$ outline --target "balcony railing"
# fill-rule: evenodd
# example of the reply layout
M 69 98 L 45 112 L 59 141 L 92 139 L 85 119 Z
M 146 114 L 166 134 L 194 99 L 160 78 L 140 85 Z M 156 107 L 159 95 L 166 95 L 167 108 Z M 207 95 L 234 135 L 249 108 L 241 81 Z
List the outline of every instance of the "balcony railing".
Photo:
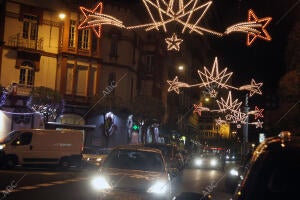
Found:
M 22 34 L 18 33 L 18 34 L 13 35 L 8 38 L 8 42 L 7 45 L 12 47 L 21 48 L 25 48 L 37 50 L 43 50 L 43 38 L 40 38 L 36 40 L 32 40 L 29 38 L 24 38 L 23 39 Z
M 9 93 L 13 93 L 14 95 L 23 96 L 29 96 L 32 90 L 33 90 L 33 86 L 27 85 L 16 83 L 12 83 L 6 88 Z

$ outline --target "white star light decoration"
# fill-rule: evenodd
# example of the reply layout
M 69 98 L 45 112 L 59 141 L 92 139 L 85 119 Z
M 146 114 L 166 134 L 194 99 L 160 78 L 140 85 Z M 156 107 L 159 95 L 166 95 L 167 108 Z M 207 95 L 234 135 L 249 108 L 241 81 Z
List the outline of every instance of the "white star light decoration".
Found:
M 174 33 L 171 38 L 166 38 L 165 40 L 167 44 L 167 50 L 174 50 L 179 51 L 180 49 L 180 44 L 184 41 L 181 39 L 176 37 L 178 36 Z
M 224 112 L 228 110 L 231 110 L 229 111 L 234 112 L 238 110 L 242 104 L 242 102 L 238 102 L 238 99 L 235 99 L 233 102 L 232 99 L 231 91 L 230 90 L 226 101 L 222 98 L 221 97 L 221 101 L 217 100 L 217 103 L 220 109 L 220 112 Z
M 147 31 L 154 29 L 158 31 L 161 29 L 165 32 L 167 32 L 169 24 L 174 23 L 181 27 L 181 33 L 184 34 L 187 30 L 190 34 L 194 32 L 197 34 L 202 35 L 208 33 L 220 37 L 227 35 L 233 32 L 247 33 L 247 45 L 249 46 L 258 38 L 268 41 L 272 40 L 265 27 L 270 23 L 272 17 L 267 17 L 259 19 L 251 8 L 248 12 L 248 21 L 235 24 L 227 28 L 224 33 L 211 30 L 200 25 L 201 20 L 202 20 L 212 3 L 212 1 L 207 1 L 206 3 L 202 3 L 198 0 L 142 0 L 143 3 L 152 22 L 145 24 L 129 26 L 125 26 L 122 21 L 112 16 L 106 14 L 102 14 L 102 9 L 103 7 L 101 2 L 92 10 L 82 7 L 80 9 L 85 18 L 82 23 L 78 26 L 78 29 L 88 28 L 92 28 L 97 36 L 101 37 L 101 25 L 111 25 L 120 28 L 132 29 L 143 28 Z M 173 48 L 169 48 L 169 43 L 167 43 L 168 49 L 173 50 Z

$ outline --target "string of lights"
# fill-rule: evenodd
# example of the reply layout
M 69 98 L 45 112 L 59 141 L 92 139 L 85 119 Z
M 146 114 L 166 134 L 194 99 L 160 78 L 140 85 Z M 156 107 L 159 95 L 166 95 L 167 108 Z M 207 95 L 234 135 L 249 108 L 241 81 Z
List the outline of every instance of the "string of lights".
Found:
M 230 26 L 226 29 L 224 33 L 215 31 L 204 27 L 201 25 L 201 21 L 214 1 L 210 1 L 203 3 L 199 2 L 199 0 L 191 0 L 187 1 L 181 0 L 142 0 L 146 10 L 152 22 L 138 25 L 125 26 L 122 21 L 110 15 L 103 14 L 103 5 L 101 1 L 96 7 L 91 10 L 81 6 L 80 9 L 84 16 L 83 20 L 78 27 L 78 29 L 92 28 L 92 29 L 99 38 L 101 37 L 101 29 L 102 25 L 111 25 L 120 28 L 125 28 L 130 30 L 143 28 L 146 31 L 154 30 L 168 32 L 168 25 L 171 23 L 175 23 L 181 26 L 181 33 L 183 34 L 188 30 L 190 34 L 194 32 L 202 36 L 206 33 L 220 37 L 228 35 L 234 32 L 246 33 L 247 35 L 246 45 L 249 46 L 258 38 L 268 41 L 270 41 L 271 37 L 267 31 L 266 28 L 272 19 L 271 17 L 258 18 L 252 9 L 248 10 L 248 22 L 240 22 Z M 179 47 L 183 40 L 175 38 L 174 33 L 172 37 L 164 39 L 167 44 L 167 49 L 179 51 Z M 178 41 L 174 44 L 174 40 Z

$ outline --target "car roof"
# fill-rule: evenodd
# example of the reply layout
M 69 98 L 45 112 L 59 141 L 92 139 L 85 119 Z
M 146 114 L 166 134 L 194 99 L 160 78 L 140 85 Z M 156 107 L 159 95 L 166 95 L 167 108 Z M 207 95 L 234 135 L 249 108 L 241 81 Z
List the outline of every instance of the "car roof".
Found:
M 279 152 L 296 151 L 300 151 L 300 136 L 287 136 L 289 137 L 275 136 L 277 137 L 272 137 L 268 138 L 257 147 L 253 154 L 255 159 L 256 158 L 266 152 Z
M 154 148 L 148 147 L 141 145 L 121 145 L 116 147 L 112 150 L 121 149 L 127 150 L 125 149 L 132 150 L 145 151 L 159 153 L 161 154 L 161 150 Z

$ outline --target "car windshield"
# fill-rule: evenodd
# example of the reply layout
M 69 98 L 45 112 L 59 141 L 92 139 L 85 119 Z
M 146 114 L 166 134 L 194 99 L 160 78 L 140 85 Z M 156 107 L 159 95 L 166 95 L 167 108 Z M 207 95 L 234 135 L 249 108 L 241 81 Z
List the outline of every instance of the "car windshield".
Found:
M 12 131 L 14 132 L 10 132 L 7 137 L 3 138 L 5 139 L 0 140 L 0 143 L 8 143 L 12 141 L 15 137 L 15 136 L 21 132 L 17 131 Z
M 163 172 L 164 170 L 164 166 L 161 154 L 154 152 L 126 149 L 117 149 L 110 153 L 105 161 L 102 166 L 105 168 L 113 168 L 122 169 L 137 170 L 148 171 Z
M 159 145 L 153 144 L 149 144 L 145 146 L 161 150 L 164 157 L 172 157 L 172 148 L 174 148 L 170 145 Z
M 83 154 L 95 154 L 100 155 L 107 154 L 112 150 L 108 148 L 90 147 L 84 147 L 83 152 Z

